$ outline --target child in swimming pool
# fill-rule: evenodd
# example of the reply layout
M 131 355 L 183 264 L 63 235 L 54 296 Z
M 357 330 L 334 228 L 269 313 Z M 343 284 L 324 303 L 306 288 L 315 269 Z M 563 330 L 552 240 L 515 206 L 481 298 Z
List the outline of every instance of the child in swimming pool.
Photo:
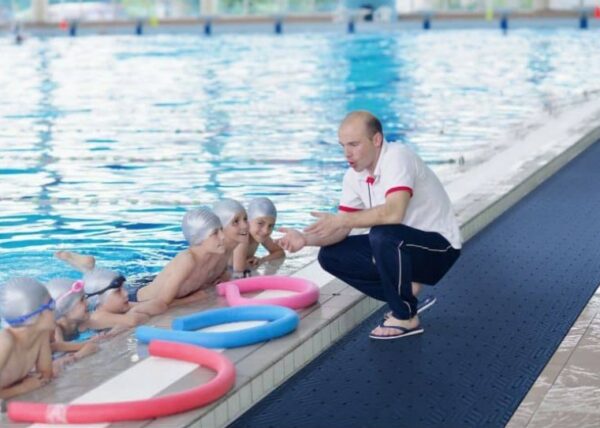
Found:
M 83 280 L 76 281 L 66 278 L 56 278 L 49 281 L 46 285 L 47 290 L 56 303 L 55 313 L 56 327 L 51 337 L 51 348 L 53 352 L 66 352 L 73 353 L 68 355 L 68 362 L 75 361 L 92 354 L 98 351 L 98 345 L 94 343 L 94 339 L 80 342 L 72 342 L 79 336 L 79 327 L 89 319 L 87 300 L 84 293 Z
M 252 199 L 248 205 L 249 240 L 235 248 L 233 257 L 234 265 L 241 271 L 246 272 L 257 267 L 263 263 L 285 257 L 285 252 L 271 237 L 277 216 L 277 211 L 274 205 L 270 199 L 265 197 Z M 269 254 L 263 257 L 255 257 L 259 244 L 266 248 Z
M 150 317 L 147 313 L 129 304 L 127 292 L 123 289 L 125 278 L 120 274 L 111 270 L 93 267 L 93 269 L 84 273 L 83 279 L 85 296 L 88 303 L 89 317 L 78 326 L 79 331 L 84 331 L 89 329 L 100 330 L 112 328 L 133 327 L 148 321 Z M 62 256 L 70 257 L 72 254 L 63 254 Z
M 15 278 L 8 281 L 0 290 L 0 312 L 3 323 L 7 326 L 0 331 L 0 398 L 6 399 L 38 389 L 49 382 L 53 375 L 52 354 L 50 344 L 50 335 L 55 326 L 54 313 L 54 301 L 44 286 L 36 280 L 29 278 Z
M 247 267 L 246 260 L 240 257 L 236 258 L 235 255 L 239 248 L 243 247 L 247 248 L 249 236 L 249 228 L 247 214 L 245 208 L 238 202 L 232 199 L 223 199 L 213 204 L 213 211 L 218 216 L 223 228 L 225 251 L 228 262 L 228 267 L 232 272 L 231 276 L 234 278 L 239 278 L 244 276 Z
M 124 311 L 130 305 L 129 301 L 136 302 L 132 304 L 134 312 L 141 313 L 150 316 L 165 312 L 168 307 L 182 305 L 203 299 L 206 295 L 205 290 L 210 287 L 229 278 L 227 271 L 227 255 L 225 255 L 224 237 L 219 219 L 209 208 L 202 207 L 188 211 L 184 216 L 182 226 L 184 236 L 191 247 L 181 252 L 163 268 L 161 272 L 150 282 L 129 287 L 128 296 L 124 291 L 121 286 L 125 280 L 123 276 L 118 288 L 123 293 L 113 298 L 111 305 L 116 310 Z M 88 269 L 95 266 L 95 261 L 94 257 L 67 252 L 62 252 L 56 256 L 79 269 Z M 84 276 L 85 289 L 88 294 L 88 282 Z M 105 280 L 104 286 L 97 289 L 101 290 L 107 287 Z M 94 318 L 93 312 L 90 318 Z

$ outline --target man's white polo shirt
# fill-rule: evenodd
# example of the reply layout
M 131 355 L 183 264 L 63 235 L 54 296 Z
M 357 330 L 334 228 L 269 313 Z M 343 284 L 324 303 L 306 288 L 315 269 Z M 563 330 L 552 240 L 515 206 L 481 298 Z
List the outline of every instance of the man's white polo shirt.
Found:
M 369 176 L 368 171 L 357 172 L 350 167 L 346 173 L 343 180 L 342 197 L 340 202 L 339 211 L 352 212 L 384 204 L 386 196 L 392 192 L 405 191 L 410 193 L 411 198 L 402 223 L 413 228 L 430 232 L 438 232 L 451 244 L 453 248 L 460 249 L 462 240 L 456 218 L 449 198 L 438 178 L 428 166 L 413 152 L 402 144 L 384 142 L 380 154 L 373 176 Z

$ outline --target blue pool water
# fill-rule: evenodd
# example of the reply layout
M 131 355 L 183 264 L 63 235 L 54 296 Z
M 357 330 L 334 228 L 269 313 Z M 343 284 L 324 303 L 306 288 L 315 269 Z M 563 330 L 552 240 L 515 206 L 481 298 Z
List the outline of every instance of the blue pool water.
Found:
M 155 272 L 184 246 L 179 224 L 185 209 L 226 196 L 244 200 L 261 195 L 271 196 L 280 211 L 279 225 L 304 226 L 310 221 L 309 210 L 331 210 L 337 203 L 341 178 L 346 166 L 336 140 L 336 124 L 350 109 L 369 109 L 382 118 L 388 138 L 413 146 L 434 168 L 481 151 L 512 127 L 531 119 L 552 103 L 567 103 L 599 88 L 600 38 L 597 31 L 539 29 L 514 31 L 505 36 L 492 30 L 448 30 L 437 32 L 394 32 L 351 36 L 332 33 L 283 35 L 225 35 L 208 39 L 194 34 L 31 39 L 16 47 L 8 37 L 0 42 L 0 282 L 14 275 L 31 275 L 42 278 L 75 273 L 51 257 L 56 249 L 78 250 L 97 256 L 105 266 L 117 268 L 130 277 Z M 287 260 L 283 270 L 289 272 L 306 263 L 313 253 L 302 253 Z

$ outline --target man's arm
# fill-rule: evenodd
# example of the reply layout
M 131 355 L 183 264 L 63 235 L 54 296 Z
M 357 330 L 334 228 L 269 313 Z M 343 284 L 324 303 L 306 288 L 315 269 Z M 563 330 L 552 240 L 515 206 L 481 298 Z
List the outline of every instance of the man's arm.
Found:
M 335 215 L 324 213 L 313 213 L 311 214 L 319 219 L 314 223 L 305 229 L 306 234 L 315 234 L 318 239 L 325 240 L 333 238 L 337 231 L 343 229 L 348 229 L 370 227 L 378 225 L 395 224 L 401 224 L 405 214 L 411 197 L 410 193 L 403 191 L 398 191 L 388 195 L 384 204 L 368 209 L 350 213 L 342 213 Z
M 337 214 L 340 219 L 340 224 L 345 227 L 352 228 L 359 228 L 370 227 L 378 225 L 401 224 L 406 212 L 411 196 L 409 192 L 405 191 L 398 191 L 388 195 L 384 204 L 368 209 L 351 213 Z
M 326 246 L 334 244 L 343 240 L 349 233 L 351 229 L 340 227 L 333 232 L 326 236 L 321 237 L 313 233 L 304 233 L 295 229 L 287 228 L 280 228 L 279 231 L 286 234 L 275 242 L 285 250 L 293 253 L 299 251 L 306 246 Z

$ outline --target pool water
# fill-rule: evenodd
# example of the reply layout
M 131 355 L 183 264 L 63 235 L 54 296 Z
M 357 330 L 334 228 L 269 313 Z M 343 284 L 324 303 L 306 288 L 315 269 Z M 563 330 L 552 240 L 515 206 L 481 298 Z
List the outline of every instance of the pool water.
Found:
M 535 116 L 553 103 L 566 103 L 598 90 L 600 67 L 600 39 L 597 32 L 562 29 L 515 30 L 506 35 L 490 30 L 454 30 L 433 32 L 405 31 L 352 35 L 321 33 L 276 36 L 264 34 L 225 35 L 207 38 L 194 34 L 143 36 L 93 36 L 77 38 L 31 38 L 18 47 L 8 38 L 0 39 L 0 207 L 0 282 L 12 276 L 29 275 L 43 279 L 61 275 L 78 276 L 74 271 L 51 257 L 57 249 L 75 250 L 96 256 L 102 264 L 134 277 L 155 273 L 185 245 L 179 224 L 186 209 L 228 196 L 245 201 L 256 196 L 270 196 L 279 209 L 279 225 L 302 227 L 310 223 L 309 211 L 336 209 L 342 177 L 346 167 L 336 136 L 337 124 L 350 109 L 369 109 L 381 118 L 388 138 L 411 146 L 434 168 L 455 163 L 461 156 L 467 159 L 490 148 L 503 133 Z M 289 257 L 281 271 L 291 272 L 314 258 L 314 250 Z

